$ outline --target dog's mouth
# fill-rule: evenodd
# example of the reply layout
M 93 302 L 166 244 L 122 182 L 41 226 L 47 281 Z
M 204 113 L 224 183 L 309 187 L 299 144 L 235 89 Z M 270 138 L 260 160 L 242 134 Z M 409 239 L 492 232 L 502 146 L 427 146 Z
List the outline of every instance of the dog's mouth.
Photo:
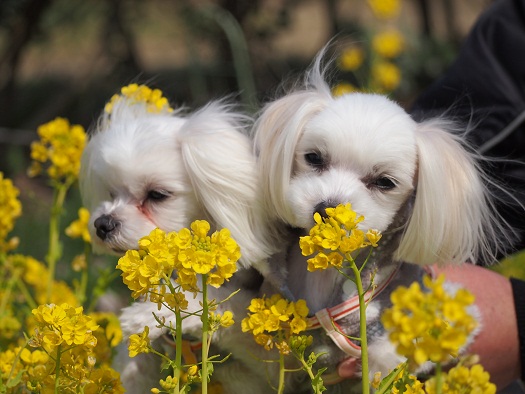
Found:
M 119 248 L 110 248 L 112 252 L 120 256 L 126 255 L 125 254 L 129 249 L 124 250 Z

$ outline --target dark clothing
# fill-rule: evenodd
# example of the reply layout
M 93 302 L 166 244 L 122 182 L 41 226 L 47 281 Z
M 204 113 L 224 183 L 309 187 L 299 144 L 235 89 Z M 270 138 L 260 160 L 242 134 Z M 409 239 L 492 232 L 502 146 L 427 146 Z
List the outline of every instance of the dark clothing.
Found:
M 464 124 L 468 124 L 472 131 L 468 134 L 469 142 L 482 154 L 496 159 L 487 166 L 486 170 L 507 188 L 522 205 L 510 202 L 508 197 L 501 196 L 497 206 L 499 212 L 508 223 L 519 232 L 519 238 L 515 245 L 516 250 L 525 249 L 525 152 L 525 0 L 497 0 L 479 19 L 466 40 L 458 57 L 444 76 L 438 80 L 418 98 L 413 107 L 412 114 L 415 119 L 419 120 L 438 115 L 451 117 Z M 525 380 L 525 282 L 511 279 L 519 331 L 522 380 Z
M 457 59 L 444 76 L 439 79 L 417 99 L 411 112 L 416 120 L 444 114 L 472 127 L 473 131 L 468 136 L 472 144 L 487 156 L 506 160 L 495 160 L 486 170 L 507 188 L 525 207 L 525 0 L 499 0 L 494 3 L 479 19 L 467 38 Z M 504 197 L 497 208 L 510 225 L 522 233 L 515 246 L 515 250 L 525 249 L 525 215 L 523 208 Z M 513 126 L 507 135 L 501 135 L 509 125 Z

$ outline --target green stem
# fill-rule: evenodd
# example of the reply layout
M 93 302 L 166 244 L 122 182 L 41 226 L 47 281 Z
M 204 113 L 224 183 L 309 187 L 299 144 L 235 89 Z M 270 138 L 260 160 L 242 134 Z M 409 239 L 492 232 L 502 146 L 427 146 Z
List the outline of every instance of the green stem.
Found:
M 223 30 L 230 45 L 232 53 L 233 62 L 239 87 L 240 95 L 242 100 L 247 107 L 249 111 L 254 112 L 258 109 L 255 102 L 256 92 L 254 79 L 249 55 L 248 46 L 246 42 L 242 28 L 233 15 L 226 9 L 216 6 L 210 6 L 203 10 L 204 14 L 212 18 Z
M 89 267 L 90 245 L 88 242 L 84 242 L 84 253 L 86 266 L 82 269 L 81 274 L 80 282 L 78 292 L 78 298 L 80 305 L 84 305 L 87 299 L 87 287 L 89 280 Z
M 60 366 L 60 362 L 61 354 L 60 350 L 61 346 L 60 344 L 57 348 L 57 356 L 55 362 L 56 363 L 55 368 L 55 381 L 54 390 L 55 394 L 59 394 L 59 384 Z
M 202 293 L 203 297 L 202 304 L 202 311 L 201 320 L 203 325 L 202 330 L 202 369 L 201 373 L 202 379 L 202 394 L 207 394 L 208 374 L 208 348 L 209 350 L 208 342 L 209 320 L 209 311 L 207 295 L 207 275 L 203 274 L 202 277 Z
M 38 306 L 32 295 L 30 293 L 26 285 L 22 280 L 18 280 L 17 282 L 17 286 L 20 291 L 24 297 L 27 303 L 31 309 L 35 309 L 39 307 Z
M 392 385 L 393 383 L 396 379 L 399 374 L 400 371 L 405 369 L 407 366 L 407 362 L 406 362 L 401 365 L 401 366 L 397 368 L 397 372 L 395 373 L 391 373 L 389 379 L 382 382 L 382 387 L 374 393 L 377 394 L 384 394 L 392 391 Z
M 175 393 L 180 393 L 180 381 L 182 366 L 182 318 L 180 308 L 177 307 L 175 310 L 176 318 L 176 339 L 175 337 L 176 345 L 176 352 L 175 359 L 176 367 L 175 376 L 177 380 L 175 391 Z
M 435 369 L 436 371 L 435 377 L 436 381 L 436 394 L 441 394 L 442 392 L 442 368 L 441 363 L 437 362 L 436 365 Z
M 361 355 L 362 377 L 362 394 L 369 394 L 370 390 L 368 357 L 366 324 L 366 305 L 364 297 L 365 291 L 364 293 L 360 272 L 356 264 L 352 260 L 351 268 L 355 275 L 355 283 L 357 288 L 359 301 L 360 325 L 360 335 Z
M 0 313 L 3 314 L 7 307 L 8 301 L 10 300 L 11 296 L 12 290 L 14 286 L 18 280 L 18 273 L 15 274 L 15 275 L 8 279 L 7 284 L 3 292 L 0 304 Z
M 65 199 L 70 183 L 66 181 L 64 184 L 60 184 L 55 188 L 55 192 L 52 210 L 51 213 L 49 231 L 49 248 L 47 258 L 49 274 L 47 289 L 47 303 L 51 302 L 51 298 L 53 283 L 55 278 L 56 264 L 61 255 L 59 238 L 60 240 L 60 218 L 62 214 Z
M 284 383 L 285 373 L 284 356 L 280 351 L 279 353 L 279 380 L 277 394 L 282 394 L 284 391 L 285 381 Z

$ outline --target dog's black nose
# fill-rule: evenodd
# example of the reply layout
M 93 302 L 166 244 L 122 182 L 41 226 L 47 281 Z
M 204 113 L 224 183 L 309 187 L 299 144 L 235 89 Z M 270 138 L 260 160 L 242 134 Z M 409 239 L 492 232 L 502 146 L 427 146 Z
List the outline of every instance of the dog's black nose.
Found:
M 108 236 L 117 226 L 118 222 L 110 215 L 102 215 L 94 221 L 94 225 L 96 229 L 96 234 L 101 240 L 105 240 Z
M 325 201 L 321 202 L 314 207 L 314 213 L 319 213 L 321 217 L 326 218 L 328 217 L 326 212 L 326 208 L 333 208 L 338 205 L 337 204 L 331 201 Z

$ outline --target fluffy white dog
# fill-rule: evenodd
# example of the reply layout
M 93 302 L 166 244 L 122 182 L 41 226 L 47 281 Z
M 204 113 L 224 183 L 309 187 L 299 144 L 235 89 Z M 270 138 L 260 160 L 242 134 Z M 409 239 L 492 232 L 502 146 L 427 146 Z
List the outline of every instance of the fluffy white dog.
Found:
M 389 290 L 421 280 L 425 265 L 471 262 L 490 260 L 509 236 L 506 225 L 495 214 L 488 190 L 493 184 L 484 176 L 477 163 L 477 157 L 466 146 L 464 137 L 455 132 L 453 123 L 438 118 L 417 124 L 399 105 L 380 95 L 357 93 L 334 97 L 324 77 L 321 65 L 322 53 L 304 79 L 304 83 L 291 92 L 265 106 L 255 125 L 255 145 L 258 152 L 265 209 L 273 220 L 272 229 L 278 239 L 287 239 L 282 251 L 273 257 L 272 263 L 287 280 L 288 288 L 296 299 L 305 299 L 313 315 L 311 323 L 321 328 L 308 332 L 314 335 L 313 352 L 327 352 L 319 361 L 319 367 L 328 366 L 327 380 L 336 380 L 335 367 L 343 358 L 360 356 L 359 343 L 352 343 L 333 330 L 331 319 L 348 335 L 359 336 L 359 318 L 355 304 L 356 288 L 334 269 L 308 273 L 306 261 L 298 246 L 299 236 L 306 235 L 314 224 L 313 216 L 316 211 L 325 216 L 325 208 L 347 203 L 364 219 L 358 226 L 365 231 L 371 228 L 381 231 L 384 235 L 371 257 L 362 276 L 367 287 L 372 273 L 377 272 L 374 282 L 379 287 L 367 309 L 368 334 L 371 341 L 369 352 L 371 372 L 381 371 L 384 375 L 402 360 L 388 340 L 379 321 L 380 311 L 390 304 Z M 300 392 L 309 385 L 295 376 L 288 384 L 289 392 Z M 346 392 L 348 381 L 330 387 L 333 392 Z M 363 262 L 364 251 L 357 259 L 358 264 Z
M 212 229 L 228 228 L 241 249 L 241 268 L 221 290 L 210 289 L 210 298 L 223 299 L 233 291 L 242 288 L 240 297 L 234 296 L 227 306 L 235 312 L 245 314 L 250 288 L 259 284 L 259 273 L 248 267 L 254 267 L 264 273 L 267 269 L 266 260 L 270 250 L 263 234 L 258 234 L 261 222 L 256 163 L 251 142 L 245 132 L 248 118 L 234 111 L 231 105 L 221 102 L 213 102 L 196 112 L 185 116 L 182 111 L 149 113 L 146 105 L 123 98 L 116 102 L 110 114 L 104 113 L 92 133 L 82 159 L 81 190 L 84 203 L 91 213 L 90 230 L 95 251 L 120 255 L 130 249 L 136 249 L 138 240 L 157 227 L 165 231 L 180 230 L 199 218 L 210 222 Z M 129 393 L 144 393 L 159 383 L 160 357 L 144 355 L 129 360 L 125 347 L 118 353 L 116 369 L 120 370 L 123 383 Z M 142 332 L 146 324 L 150 329 L 150 340 L 155 340 L 163 335 L 153 317 L 153 311 L 160 317 L 174 318 L 168 310 L 157 311 L 157 304 L 137 302 L 123 310 L 121 324 L 126 339 L 130 334 Z M 185 333 L 199 335 L 201 326 L 200 318 L 193 317 L 185 320 Z M 200 309 L 199 300 L 188 295 L 191 311 Z M 235 347 L 237 338 L 224 341 L 226 346 Z M 234 366 L 224 373 L 235 372 Z M 236 316 L 239 323 L 242 316 Z M 226 329 L 224 336 L 230 336 Z

